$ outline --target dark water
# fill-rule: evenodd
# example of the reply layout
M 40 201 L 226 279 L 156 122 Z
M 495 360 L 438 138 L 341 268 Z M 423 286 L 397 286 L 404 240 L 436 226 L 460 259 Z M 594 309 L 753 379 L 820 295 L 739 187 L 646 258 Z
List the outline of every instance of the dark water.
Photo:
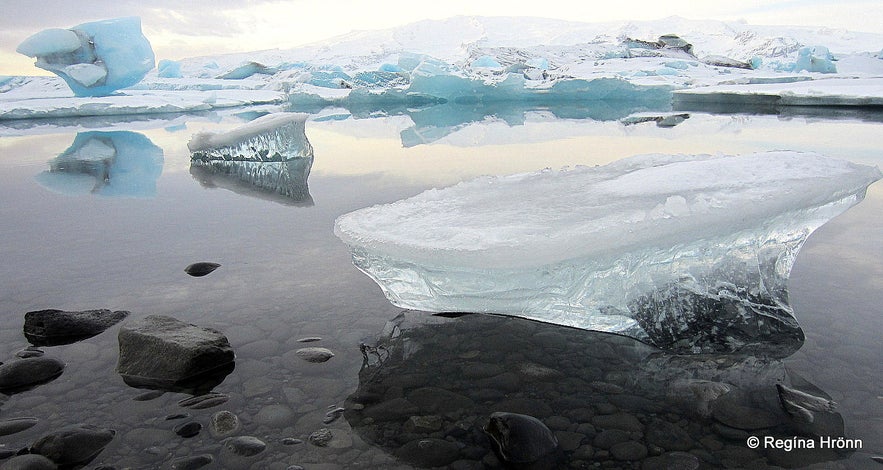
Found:
M 880 120 L 864 114 L 721 115 L 694 113 L 672 128 L 650 121 L 626 125 L 613 113 L 542 110 L 514 114 L 508 110 L 456 119 L 449 110 L 433 119 L 398 116 L 358 119 L 328 112 L 307 123 L 306 133 L 315 151 L 306 197 L 280 197 L 240 183 L 191 170 L 186 141 L 198 130 L 223 130 L 243 123 L 242 118 L 204 116 L 112 124 L 65 122 L 62 127 L 16 123 L 0 131 L 0 262 L 0 362 L 10 362 L 28 343 L 22 333 L 24 312 L 49 308 L 130 310 L 130 320 L 157 313 L 223 331 L 236 351 L 235 369 L 214 389 L 231 397 L 218 407 L 194 411 L 177 403 L 187 395 L 171 392 L 149 401 L 132 400 L 145 391 L 127 386 L 116 372 L 118 327 L 74 344 L 41 348 L 67 365 L 58 379 L 0 401 L 0 420 L 30 416 L 40 421 L 28 430 L 0 437 L 0 451 L 17 451 L 60 426 L 83 423 L 117 430 L 114 439 L 87 467 L 158 468 L 181 456 L 212 454 L 211 468 L 406 468 L 441 464 L 457 468 L 500 467 L 483 427 L 494 410 L 536 415 L 557 433 L 561 451 L 533 468 L 661 468 L 679 461 L 702 468 L 753 467 L 880 468 L 870 457 L 883 454 L 883 356 L 881 346 L 883 291 L 883 185 L 871 185 L 866 200 L 815 232 L 800 253 L 789 284 L 791 301 L 807 339 L 797 352 L 786 356 L 672 357 L 631 340 L 501 317 L 475 316 L 441 318 L 394 308 L 368 278 L 353 268 L 346 248 L 332 233 L 334 218 L 349 211 L 401 198 L 483 174 L 503 174 L 580 164 L 601 164 L 638 153 L 735 153 L 779 149 L 813 151 L 879 167 L 883 161 L 879 148 Z M 128 132 L 127 141 L 145 151 L 132 159 L 128 182 L 111 174 L 106 185 L 90 176 L 52 183 L 39 176 L 86 130 Z M 745 436 L 789 438 L 807 431 L 782 412 L 774 386 L 779 382 L 834 399 L 838 408 L 815 424 L 863 444 L 857 451 L 748 449 Z M 232 457 L 206 429 L 188 440 L 176 435 L 167 416 L 182 413 L 206 427 L 211 414 L 224 408 L 239 415 L 242 435 L 256 436 L 269 446 L 254 457 Z M 689 379 L 729 383 L 738 389 L 740 399 L 714 415 L 683 388 Z M 305 345 L 329 348 L 336 355 L 325 363 L 307 363 L 294 354 L 304 336 L 322 339 Z M 761 428 L 748 430 L 726 425 L 727 413 L 769 420 Z M 328 446 L 282 443 L 285 438 L 307 439 L 322 427 L 334 435 Z M 223 265 L 207 277 L 189 277 L 183 268 L 200 260 Z M 338 406 L 347 410 L 332 423 L 322 422 Z M 80 172 L 106 175 L 92 168 Z

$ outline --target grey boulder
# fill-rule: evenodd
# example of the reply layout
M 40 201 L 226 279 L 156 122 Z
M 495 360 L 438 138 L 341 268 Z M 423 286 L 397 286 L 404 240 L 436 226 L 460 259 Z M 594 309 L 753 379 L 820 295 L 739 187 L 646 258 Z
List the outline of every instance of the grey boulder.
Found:
M 129 385 L 148 388 L 175 389 L 177 385 L 189 382 L 199 382 L 199 378 L 219 375 L 221 381 L 231 370 L 234 363 L 235 355 L 226 337 L 220 332 L 214 329 L 195 326 L 167 316 L 151 315 L 144 318 L 124 324 L 118 334 L 120 353 L 117 371 Z
M 30 449 L 31 454 L 38 454 L 48 458 L 57 464 L 62 466 L 69 465 L 83 464 L 87 463 L 97 456 L 114 437 L 116 431 L 109 429 L 104 429 L 89 425 L 74 425 L 61 428 L 55 432 L 42 437 L 33 443 Z

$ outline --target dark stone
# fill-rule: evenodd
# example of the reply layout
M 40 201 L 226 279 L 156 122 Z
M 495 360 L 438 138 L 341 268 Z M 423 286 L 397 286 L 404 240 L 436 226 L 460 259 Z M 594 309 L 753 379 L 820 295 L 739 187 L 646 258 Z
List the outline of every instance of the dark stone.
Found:
M 175 427 L 174 432 L 179 436 L 186 438 L 190 438 L 198 435 L 202 428 L 201 424 L 197 422 L 192 421 L 190 422 L 184 423 Z
M 671 452 L 658 456 L 650 457 L 644 460 L 640 470 L 695 470 L 699 468 L 700 464 L 699 458 L 689 453 L 681 452 Z
M 655 419 L 647 425 L 645 433 L 646 443 L 657 446 L 669 451 L 686 451 L 694 447 L 693 439 L 684 429 L 669 422 L 658 419 Z
M 224 449 L 236 455 L 243 456 L 251 456 L 256 455 L 262 452 L 266 449 L 266 444 L 258 438 L 250 436 L 239 436 L 229 438 L 224 441 Z
M 232 371 L 235 355 L 226 337 L 219 331 L 209 328 L 202 328 L 165 316 L 151 315 L 143 319 L 130 322 L 122 326 L 119 333 L 120 356 L 117 371 L 129 385 L 146 388 L 176 390 L 180 388 L 193 388 L 202 383 L 215 385 Z M 188 382 L 195 382 L 192 386 L 183 386 Z
M 326 447 L 330 442 L 333 438 L 333 434 L 328 428 L 322 428 L 310 434 L 308 439 L 310 443 L 319 447 Z
M 0 465 L 0 470 L 54 470 L 57 468 L 56 464 L 49 459 L 41 455 L 31 454 L 26 454 L 24 455 L 16 456 Z
M 75 425 L 62 428 L 55 432 L 42 437 L 32 444 L 30 449 L 31 453 L 43 455 L 59 465 L 71 465 L 87 463 L 97 456 L 114 437 L 116 431 L 109 429 L 104 429 L 89 425 Z
M 432 438 L 428 438 L 410 441 L 405 444 L 395 452 L 396 457 L 421 467 L 443 467 L 450 464 L 459 458 L 459 451 L 456 444 L 442 439 Z
M 323 363 L 334 357 L 334 353 L 326 348 L 316 347 L 306 348 L 299 349 L 294 353 L 302 359 L 308 362 L 315 363 Z
M 484 429 L 494 445 L 494 450 L 502 461 L 512 463 L 527 463 L 536 462 L 557 449 L 559 445 L 558 439 L 541 421 L 531 416 L 514 413 L 497 412 L 491 414 L 489 422 Z
M 641 443 L 633 441 L 629 441 L 621 443 L 615 445 L 610 448 L 610 453 L 616 460 L 631 461 L 640 460 L 646 457 L 648 453 L 647 448 Z
M 770 412 L 750 405 L 745 394 L 732 391 L 715 400 L 712 406 L 712 415 L 715 420 L 732 428 L 744 430 L 755 430 L 773 427 L 781 423 L 782 420 Z
M 214 459 L 210 454 L 201 454 L 201 455 L 181 457 L 174 459 L 170 462 L 170 468 L 173 470 L 194 470 L 203 467 L 212 463 Z
M 113 311 L 106 309 L 79 311 L 65 311 L 53 309 L 26 312 L 23 329 L 25 336 L 29 342 L 36 346 L 49 346 L 69 344 L 97 335 L 119 322 L 129 315 L 129 311 Z
M 12 418 L 0 420 L 0 436 L 3 436 L 17 433 L 30 428 L 38 422 L 38 419 L 34 417 L 22 417 L 18 418 Z
M 630 440 L 630 433 L 626 431 L 618 429 L 609 429 L 601 432 L 596 435 L 593 441 L 593 446 L 603 449 L 609 449 L 614 445 L 620 443 L 625 442 Z
M 16 393 L 53 380 L 63 372 L 65 366 L 63 362 L 50 357 L 42 356 L 16 360 L 0 365 L 0 391 L 7 394 Z
M 616 414 L 604 415 L 599 415 L 592 418 L 592 423 L 595 427 L 603 429 L 619 429 L 627 431 L 635 432 L 643 430 L 643 426 L 635 416 L 624 413 L 614 413 Z
M 185 268 L 185 272 L 191 276 L 196 277 L 201 277 L 209 274 L 222 265 L 212 262 L 198 262 L 190 265 Z

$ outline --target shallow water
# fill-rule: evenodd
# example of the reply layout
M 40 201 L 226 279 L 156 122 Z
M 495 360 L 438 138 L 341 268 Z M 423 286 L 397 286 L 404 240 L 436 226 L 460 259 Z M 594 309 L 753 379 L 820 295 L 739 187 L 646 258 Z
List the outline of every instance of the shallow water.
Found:
M 640 468 L 640 461 L 619 460 L 598 435 L 607 430 L 628 428 L 626 440 L 643 445 L 649 456 L 690 451 L 704 468 L 751 465 L 877 467 L 869 456 L 883 454 L 883 401 L 880 335 L 883 298 L 883 184 L 872 184 L 865 200 L 814 233 L 800 253 L 789 283 L 791 301 L 807 340 L 797 352 L 784 358 L 681 358 L 666 356 L 631 340 L 518 320 L 481 316 L 440 319 L 416 311 L 401 318 L 375 285 L 352 265 L 346 248 L 332 233 L 334 218 L 354 209 L 395 200 L 483 174 L 506 174 L 552 167 L 602 164 L 639 153 L 740 153 L 778 149 L 810 151 L 883 167 L 878 114 L 693 114 L 673 127 L 594 120 L 620 118 L 623 113 L 549 109 L 517 110 L 508 109 L 422 116 L 403 114 L 357 119 L 344 112 L 307 121 L 306 132 L 315 152 L 306 199 L 295 201 L 191 170 L 186 143 L 195 131 L 227 129 L 242 123 L 242 118 L 205 116 L 113 124 L 113 130 L 139 133 L 162 151 L 161 164 L 149 163 L 137 192 L 112 196 L 90 192 L 94 181 L 65 186 L 64 195 L 36 178 L 73 143 L 80 123 L 68 120 L 60 127 L 2 128 L 0 143 L 0 361 L 7 362 L 28 345 L 22 333 L 24 312 L 49 308 L 130 310 L 132 319 L 158 313 L 225 332 L 237 355 L 235 369 L 214 390 L 230 395 L 228 403 L 199 411 L 177 405 L 186 395 L 170 392 L 150 401 L 132 401 L 145 390 L 128 387 L 116 372 L 118 325 L 97 336 L 69 345 L 42 348 L 68 365 L 59 379 L 0 401 L 0 420 L 31 415 L 40 419 L 36 427 L 0 438 L 0 450 L 19 450 L 56 427 L 83 422 L 117 430 L 115 438 L 90 465 L 155 469 L 176 457 L 207 453 L 215 458 L 211 468 L 351 468 L 408 467 L 455 461 L 459 469 L 500 465 L 481 427 L 500 406 L 540 415 L 566 448 L 554 465 Z M 735 383 L 753 394 L 755 408 L 776 414 L 782 423 L 753 434 L 795 435 L 768 394 L 785 373 L 834 398 L 846 438 L 862 440 L 862 449 L 852 453 L 748 450 L 743 435 L 715 428 L 715 418 L 700 416 L 671 391 L 678 378 L 705 378 Z M 239 433 L 264 439 L 269 449 L 253 457 L 231 457 L 205 429 L 194 438 L 182 439 L 171 430 L 183 421 L 164 418 L 181 412 L 207 427 L 210 414 L 223 409 L 235 412 L 244 424 Z M 446 439 L 460 451 L 453 460 L 424 461 L 408 444 L 433 438 Z M 308 363 L 294 354 L 302 338 L 315 336 L 336 355 L 325 363 Z M 281 443 L 284 438 L 303 439 L 324 426 L 334 435 L 328 447 Z M 183 268 L 196 261 L 215 261 L 223 266 L 203 278 L 189 277 Z M 662 444 L 652 436 L 673 425 L 684 430 L 683 442 Z M 371 356 L 363 369 L 362 343 L 384 347 L 392 356 Z M 397 321 L 408 342 L 390 338 L 383 331 L 389 321 Z M 327 412 L 340 406 L 348 410 L 332 423 L 322 423 Z M 395 399 L 418 405 L 403 413 Z M 429 425 L 410 417 L 431 416 Z

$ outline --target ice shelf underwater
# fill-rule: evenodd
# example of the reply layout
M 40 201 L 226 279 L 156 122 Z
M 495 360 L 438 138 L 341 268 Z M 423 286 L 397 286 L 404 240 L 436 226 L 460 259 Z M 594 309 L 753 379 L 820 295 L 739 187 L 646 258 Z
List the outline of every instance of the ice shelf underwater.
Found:
M 393 305 L 431 312 L 472 312 L 510 315 L 579 328 L 624 334 L 666 349 L 688 352 L 730 351 L 781 339 L 804 339 L 788 300 L 787 280 L 799 249 L 815 229 L 863 199 L 868 186 L 882 176 L 878 169 L 810 153 L 779 151 L 736 156 L 644 155 L 621 160 L 608 165 L 476 179 L 443 189 L 433 189 L 404 200 L 357 210 L 337 219 L 334 232 L 349 246 L 355 265 L 377 282 Z

